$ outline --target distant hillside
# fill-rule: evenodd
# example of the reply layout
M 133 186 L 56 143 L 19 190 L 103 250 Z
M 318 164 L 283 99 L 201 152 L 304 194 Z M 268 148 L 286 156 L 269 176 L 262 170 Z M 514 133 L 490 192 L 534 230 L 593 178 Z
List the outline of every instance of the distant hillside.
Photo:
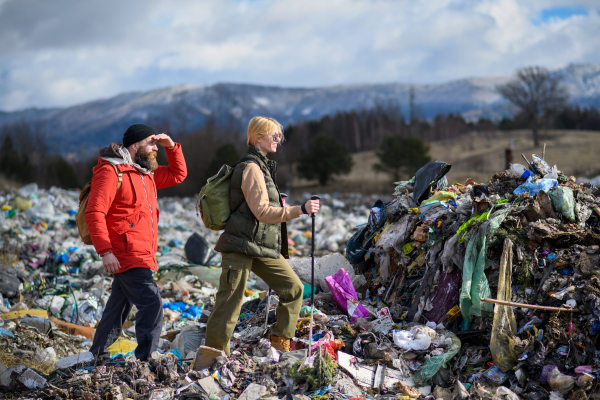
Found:
M 12 112 L 0 112 L 0 126 L 22 121 L 45 126 L 51 150 L 66 152 L 87 152 L 111 141 L 118 141 L 129 124 L 142 122 L 156 123 L 165 119 L 174 130 L 190 130 L 203 126 L 209 118 L 222 125 L 232 125 L 242 130 L 251 116 L 266 115 L 276 118 L 284 125 L 305 120 L 313 120 L 341 111 L 356 110 L 391 104 L 399 105 L 404 113 L 408 112 L 409 92 L 411 85 L 400 83 L 337 86 L 321 88 L 286 88 L 238 84 L 186 85 L 141 92 L 125 93 L 109 99 L 100 100 L 65 108 L 43 109 L 30 109 Z M 495 86 L 509 80 L 511 76 L 498 76 L 463 79 L 440 84 L 424 85 L 414 85 L 417 109 L 421 117 L 430 118 L 439 113 L 461 113 L 468 119 L 476 119 L 481 117 L 498 118 L 508 113 L 508 108 L 495 91 Z M 570 65 L 552 72 L 562 77 L 569 89 L 572 101 L 578 104 L 600 106 L 600 64 Z
M 513 163 L 526 164 L 521 155 L 522 153 L 531 161 L 531 154 L 542 155 L 542 147 L 536 148 L 532 145 L 531 132 L 524 130 L 513 131 L 472 132 L 450 141 L 438 141 L 430 144 L 430 155 L 433 160 L 445 161 L 453 166 L 447 176 L 450 183 L 464 183 L 466 179 L 472 178 L 479 183 L 488 182 L 491 176 L 498 172 L 504 171 L 505 151 L 513 139 Z M 556 165 L 558 169 L 567 175 L 578 177 L 600 175 L 600 131 L 587 131 L 545 130 L 541 132 L 541 144 L 546 143 L 546 160 L 551 166 Z M 378 161 L 374 151 L 352 154 L 355 164 L 351 174 L 340 178 L 327 191 L 374 193 L 393 193 L 393 186 L 388 175 L 374 172 L 371 166 Z M 299 193 L 307 188 L 316 184 L 295 178 L 290 185 Z M 285 166 L 282 173 L 288 172 L 287 166 Z M 411 178 L 405 175 L 402 180 Z

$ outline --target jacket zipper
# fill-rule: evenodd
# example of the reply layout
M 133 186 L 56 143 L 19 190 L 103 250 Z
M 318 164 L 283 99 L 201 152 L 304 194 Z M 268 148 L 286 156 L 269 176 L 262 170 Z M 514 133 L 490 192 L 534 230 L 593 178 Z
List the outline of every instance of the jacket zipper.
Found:
M 155 235 L 154 230 L 153 213 L 149 200 L 145 184 L 145 182 L 143 174 L 140 174 L 142 181 L 145 193 L 148 206 L 149 206 L 151 218 L 152 228 L 152 250 L 154 249 L 155 239 L 154 240 Z

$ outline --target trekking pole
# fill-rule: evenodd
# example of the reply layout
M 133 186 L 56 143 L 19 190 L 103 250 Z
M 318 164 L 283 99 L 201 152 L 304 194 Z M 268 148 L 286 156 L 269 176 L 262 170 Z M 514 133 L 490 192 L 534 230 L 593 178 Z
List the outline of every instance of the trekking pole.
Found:
M 310 326 L 309 333 L 309 346 L 308 357 L 311 358 L 312 348 L 313 326 L 314 302 L 314 280 L 315 252 L 315 213 L 311 213 L 312 224 L 311 237 L 311 300 Z M 320 196 L 312 195 L 310 200 L 320 200 Z
M 267 302 L 266 313 L 265 330 L 268 328 L 268 323 L 270 307 L 271 299 L 271 289 L 270 286 L 268 291 L 267 298 Z

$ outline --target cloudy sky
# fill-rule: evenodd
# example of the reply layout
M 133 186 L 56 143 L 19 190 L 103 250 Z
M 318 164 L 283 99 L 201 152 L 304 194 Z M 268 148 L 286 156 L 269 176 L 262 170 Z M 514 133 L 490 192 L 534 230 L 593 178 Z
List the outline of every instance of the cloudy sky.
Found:
M 600 2 L 596 0 L 218 0 L 211 1 L 196 0 L 0 0 L 0 110 L 8 111 L 30 107 L 50 107 L 70 105 L 131 91 L 181 84 L 209 84 L 217 82 L 232 82 L 304 87 L 341 84 L 394 82 L 433 83 L 474 76 L 509 74 L 519 67 L 537 65 L 555 68 L 571 63 L 600 63 Z

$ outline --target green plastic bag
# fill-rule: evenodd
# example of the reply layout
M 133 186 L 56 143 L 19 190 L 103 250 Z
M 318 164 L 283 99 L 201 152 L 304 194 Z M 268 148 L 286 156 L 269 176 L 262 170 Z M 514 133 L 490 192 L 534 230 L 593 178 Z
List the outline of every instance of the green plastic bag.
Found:
M 564 186 L 559 186 L 551 189 L 548 194 L 551 200 L 552 204 L 556 211 L 564 216 L 569 220 L 573 222 L 575 221 L 575 211 L 574 213 L 575 202 L 572 189 L 568 187 Z
M 466 251 L 465 260 L 463 266 L 463 279 L 460 297 L 460 307 L 463 318 L 467 321 L 472 321 L 473 316 L 482 316 L 493 311 L 493 306 L 489 303 L 481 302 L 481 298 L 490 298 L 491 293 L 485 273 L 487 244 L 487 238 L 492 236 L 502 223 L 511 210 L 511 207 L 507 207 L 498 211 L 490 217 L 490 219 L 480 226 L 474 236 L 469 240 Z
M 446 353 L 428 358 L 415 372 L 412 377 L 416 385 L 421 386 L 427 385 L 433 376 L 451 360 L 454 356 L 458 354 L 461 348 L 461 342 L 455 334 L 449 331 L 445 331 L 444 335 L 452 339 L 452 344 Z

